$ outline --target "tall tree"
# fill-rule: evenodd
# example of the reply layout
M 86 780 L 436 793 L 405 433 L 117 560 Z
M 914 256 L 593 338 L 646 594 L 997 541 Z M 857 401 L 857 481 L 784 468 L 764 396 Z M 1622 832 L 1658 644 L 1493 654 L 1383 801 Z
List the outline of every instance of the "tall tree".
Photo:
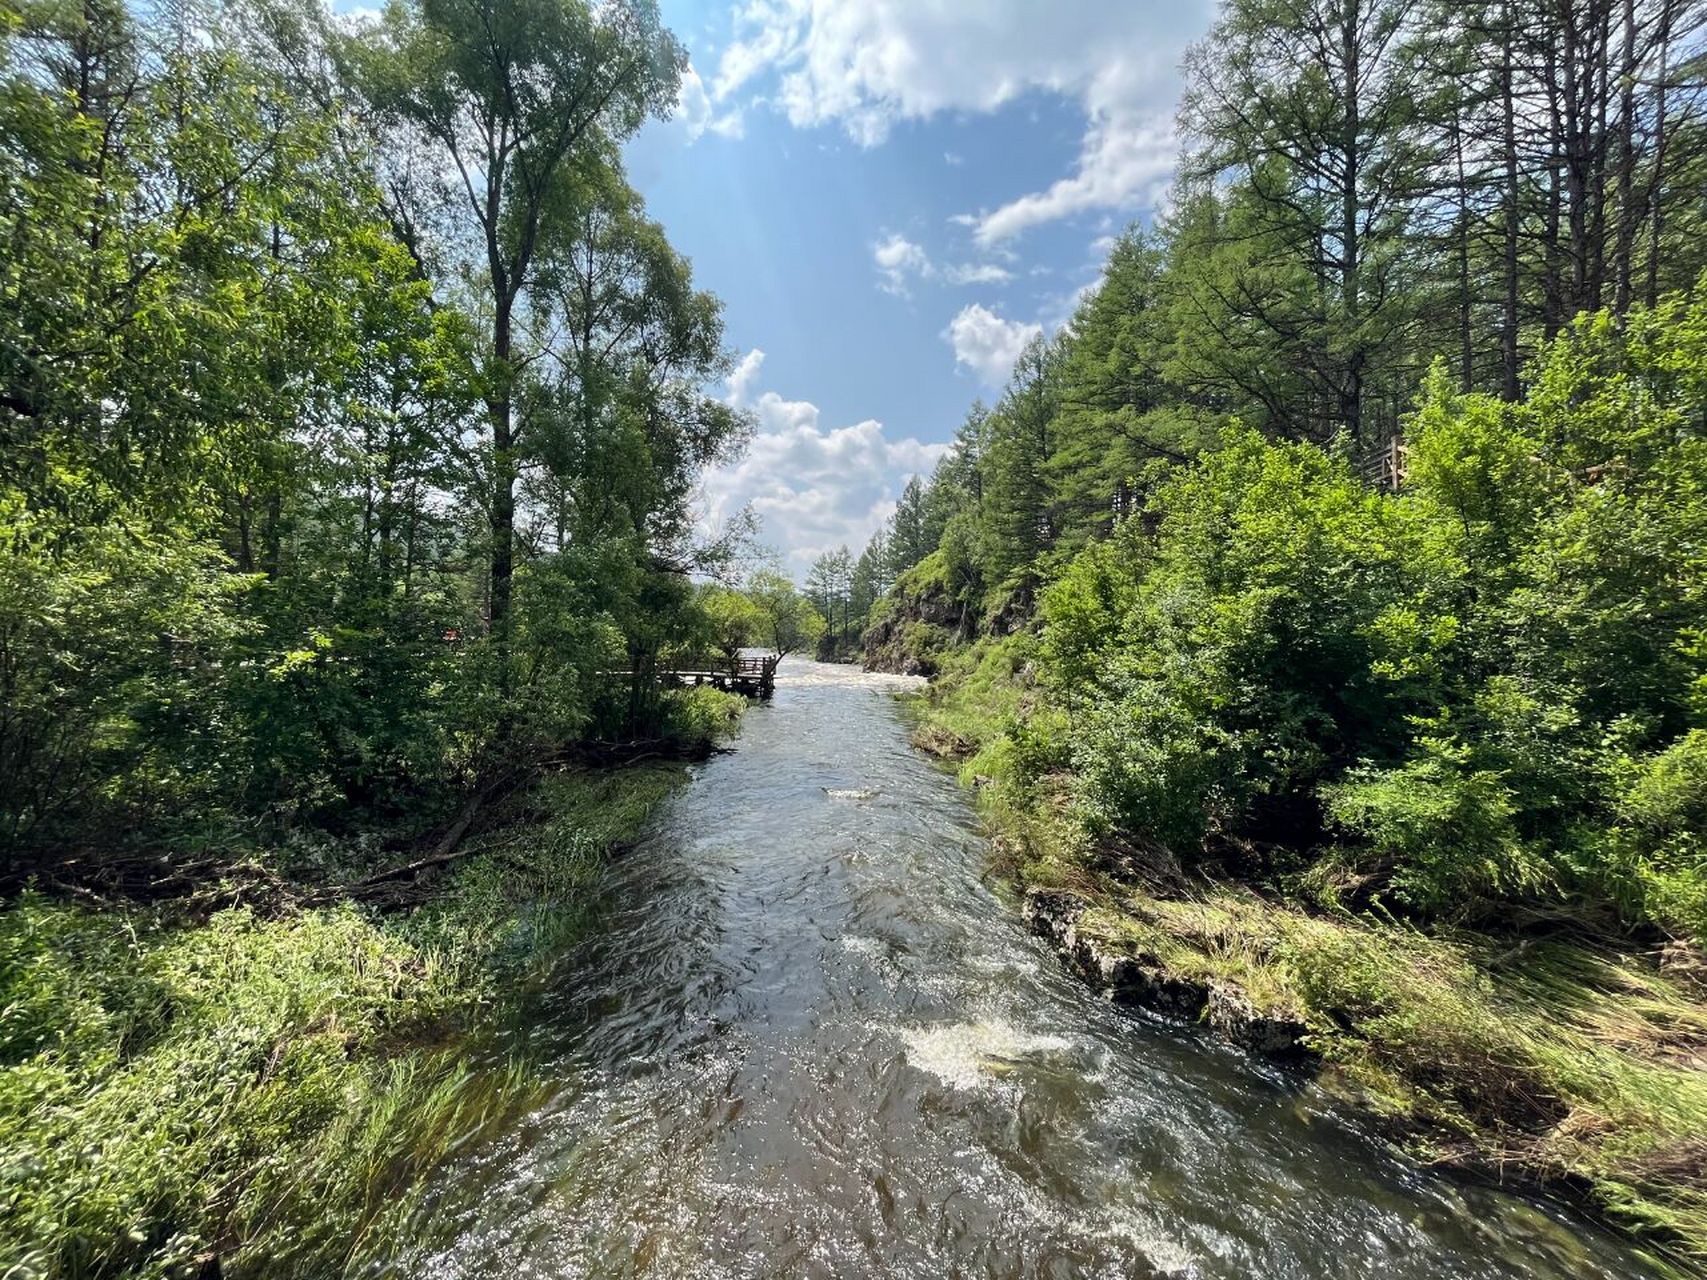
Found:
M 1034 339 L 1019 358 L 1006 393 L 987 419 L 986 471 L 981 506 L 984 563 L 991 583 L 998 584 L 1012 575 L 1025 575 L 1041 552 L 1051 544 L 1059 526 L 1051 502 L 1048 469 L 1055 442 L 1054 425 L 1059 403 L 1059 373 L 1063 348 L 1062 339 Z
M 918 476 L 910 477 L 898 498 L 896 508 L 890 520 L 887 550 L 887 566 L 891 577 L 898 576 L 914 566 L 928 554 L 931 548 L 927 543 L 925 497 L 924 485 Z
M 415 134 L 438 150 L 460 200 L 474 267 L 482 280 L 481 310 L 489 325 L 483 384 L 490 437 L 487 509 L 490 536 L 489 621 L 500 655 L 500 681 L 508 689 L 507 651 L 511 626 L 516 488 L 521 455 L 528 442 L 519 435 L 515 412 L 518 382 L 538 353 L 518 346 L 518 311 L 533 277 L 539 246 L 564 212 L 570 175 L 631 135 L 649 115 L 665 115 L 673 104 L 686 57 L 678 41 L 660 25 L 654 0 L 616 0 L 595 6 L 584 0 L 391 0 L 380 23 L 356 36 L 350 49 L 369 98 L 384 122 Z
M 1403 47 L 1411 6 L 1396 0 L 1231 0 L 1208 37 L 1194 47 L 1187 61 L 1189 87 L 1182 113 L 1194 140 L 1189 167 L 1200 175 L 1231 178 L 1242 186 L 1247 214 L 1275 251 L 1311 279 L 1315 287 L 1290 314 L 1263 309 L 1255 293 L 1236 278 L 1221 288 L 1226 307 L 1280 333 L 1293 361 L 1310 370 L 1322 397 L 1301 415 L 1303 432 L 1322 439 L 1342 429 L 1355 441 L 1394 425 L 1390 415 L 1366 422 L 1371 397 L 1395 394 L 1385 374 L 1409 318 L 1403 247 L 1408 202 L 1418 186 L 1422 161 L 1414 126 L 1416 88 Z
M 806 587 L 807 597 L 829 623 L 826 639 L 832 655 L 839 655 L 847 645 L 851 632 L 854 559 L 846 545 L 824 553 L 814 559 L 809 569 Z

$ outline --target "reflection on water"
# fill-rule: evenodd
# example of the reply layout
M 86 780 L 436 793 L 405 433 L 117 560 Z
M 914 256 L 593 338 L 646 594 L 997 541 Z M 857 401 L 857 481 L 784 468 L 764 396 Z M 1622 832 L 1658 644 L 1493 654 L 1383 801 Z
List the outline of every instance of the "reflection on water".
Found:
M 399 1273 L 424 1277 L 1160 1277 L 1564 1277 L 1648 1275 L 1619 1242 L 1522 1201 L 1422 1175 L 1342 1123 L 1325 1097 L 1196 1033 L 1115 1010 L 1067 974 L 982 879 L 984 851 L 963 794 L 911 750 L 889 692 L 912 682 L 788 660 L 773 704 L 750 712 L 737 751 L 707 763 L 661 813 L 649 840 L 610 870 L 597 941 L 561 961 L 524 1032 L 560 1082 L 552 1101 L 499 1142 L 452 1170 Z

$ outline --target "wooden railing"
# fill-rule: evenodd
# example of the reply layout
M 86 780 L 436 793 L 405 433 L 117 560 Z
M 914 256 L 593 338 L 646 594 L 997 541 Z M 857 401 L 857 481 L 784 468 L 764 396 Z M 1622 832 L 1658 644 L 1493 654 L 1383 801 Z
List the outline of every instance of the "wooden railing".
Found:
M 720 655 L 695 655 L 683 657 L 670 664 L 661 664 L 653 669 L 653 677 L 658 683 L 674 687 L 707 685 L 747 696 L 768 699 L 774 691 L 776 669 L 783 655 L 771 653 L 750 655 L 743 654 L 730 661 Z M 604 678 L 623 681 L 635 680 L 636 672 L 628 670 L 610 670 L 600 673 Z
M 1408 446 L 1402 437 L 1395 435 L 1359 458 L 1356 464 L 1357 472 L 1366 483 L 1389 492 L 1397 492 L 1405 483 L 1408 473 Z
M 688 659 L 668 667 L 659 667 L 658 676 L 660 682 L 694 686 L 706 685 L 752 697 L 769 698 L 774 691 L 776 669 L 781 659 L 779 654 L 741 654 L 733 660 Z

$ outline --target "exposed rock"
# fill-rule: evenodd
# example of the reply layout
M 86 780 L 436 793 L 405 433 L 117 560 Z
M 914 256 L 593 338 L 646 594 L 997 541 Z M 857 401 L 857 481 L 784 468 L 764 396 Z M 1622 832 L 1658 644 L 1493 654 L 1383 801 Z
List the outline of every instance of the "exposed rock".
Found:
M 1145 1008 L 1181 1018 L 1206 1021 L 1224 1037 L 1252 1053 L 1272 1057 L 1304 1057 L 1306 1027 L 1298 1019 L 1260 1012 L 1241 991 L 1229 986 L 1213 984 L 1173 973 L 1154 955 L 1124 953 L 1102 939 L 1087 935 L 1079 926 L 1088 904 L 1073 893 L 1034 889 L 1026 895 L 1026 915 L 1034 932 L 1051 940 L 1069 965 L 1118 1004 Z
M 1037 609 L 1032 583 L 1028 580 L 1012 590 L 996 607 L 989 620 L 988 626 L 991 634 L 997 636 L 1011 635 L 1029 626 Z
M 874 620 L 862 638 L 865 670 L 926 676 L 935 675 L 939 657 L 959 639 L 966 639 L 971 617 L 969 606 L 951 594 L 940 554 L 935 554 L 904 574 L 876 611 Z
M 913 745 L 937 757 L 948 760 L 962 760 L 976 753 L 976 744 L 940 725 L 926 724 L 916 729 L 912 736 Z
M 1250 1052 L 1267 1057 L 1297 1057 L 1306 1055 L 1305 1038 L 1308 1030 L 1301 1020 L 1294 1017 L 1259 1012 L 1240 989 L 1222 984 L 1213 984 L 1208 992 L 1207 1021 L 1227 1039 Z

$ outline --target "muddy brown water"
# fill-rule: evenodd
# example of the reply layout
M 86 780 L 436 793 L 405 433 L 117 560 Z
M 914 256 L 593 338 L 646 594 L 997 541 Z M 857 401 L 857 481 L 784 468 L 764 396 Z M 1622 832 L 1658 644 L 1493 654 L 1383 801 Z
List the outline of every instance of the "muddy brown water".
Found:
M 1628 1244 L 1558 1208 L 1429 1174 L 1389 1152 L 1315 1086 L 1252 1061 L 1197 1029 L 1116 1009 L 1070 975 L 988 881 L 985 848 L 966 795 L 911 748 L 893 692 L 907 682 L 789 659 L 773 703 L 750 711 L 735 752 L 712 759 L 660 811 L 643 845 L 609 869 L 593 940 L 560 960 L 530 1010 L 525 1033 L 553 1083 L 550 1102 L 444 1174 L 416 1238 L 384 1271 L 423 1278 L 598 1277 L 1181 1277 L 1580 1278 L 1652 1276 Z

